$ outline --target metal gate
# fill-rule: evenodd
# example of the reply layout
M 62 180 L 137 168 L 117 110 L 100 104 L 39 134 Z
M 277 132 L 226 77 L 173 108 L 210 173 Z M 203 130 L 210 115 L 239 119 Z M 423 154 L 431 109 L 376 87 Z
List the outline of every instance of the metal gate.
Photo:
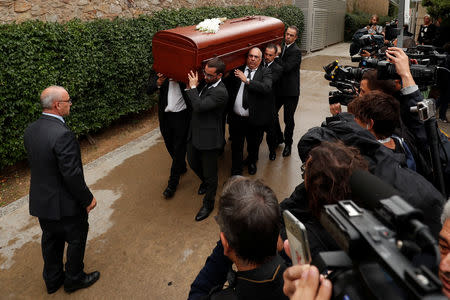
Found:
M 301 49 L 308 52 L 322 49 L 327 46 L 333 44 L 343 41 L 345 18 L 346 4 L 345 0 L 294 0 L 294 5 L 302 9 L 304 16 L 304 20 L 305 26 L 303 32 L 300 33 Z

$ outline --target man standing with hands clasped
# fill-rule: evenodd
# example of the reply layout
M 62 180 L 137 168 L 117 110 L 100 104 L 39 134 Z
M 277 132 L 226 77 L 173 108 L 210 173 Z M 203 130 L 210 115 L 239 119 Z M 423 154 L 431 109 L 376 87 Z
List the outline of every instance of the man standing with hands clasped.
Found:
M 39 222 L 42 230 L 42 251 L 44 262 L 43 276 L 49 294 L 56 292 L 63 283 L 65 292 L 73 292 L 79 289 L 88 287 L 93 284 L 99 279 L 100 273 L 96 271 L 88 274 L 84 273 L 84 265 L 83 261 L 89 225 L 88 220 L 88 213 L 95 208 L 97 202 L 87 186 L 84 179 L 80 148 L 77 140 L 74 134 L 66 125 L 63 117 L 69 115 L 72 102 L 67 91 L 61 86 L 50 86 L 43 91 L 40 98 L 43 112 L 40 118 L 29 125 L 24 134 L 24 142 L 31 170 L 31 178 L 29 198 L 29 206 L 30 214 L 39 218 Z M 63 259 L 65 241 L 68 245 L 66 254 L 67 258 L 64 272 Z
M 187 156 L 189 165 L 196 174 L 202 181 L 198 191 L 199 195 L 205 194 L 203 204 L 195 218 L 196 221 L 200 221 L 208 217 L 214 207 L 215 198 L 218 182 L 218 177 L 217 162 L 219 154 L 225 143 L 223 125 L 224 113 L 228 99 L 228 93 L 221 79 L 225 70 L 225 65 L 223 61 L 218 58 L 212 58 L 206 65 L 204 69 L 204 76 L 206 84 L 201 90 L 196 89 L 199 83 L 197 72 L 191 71 L 188 75 L 189 82 L 186 94 L 192 108 L 192 114 L 188 136 Z

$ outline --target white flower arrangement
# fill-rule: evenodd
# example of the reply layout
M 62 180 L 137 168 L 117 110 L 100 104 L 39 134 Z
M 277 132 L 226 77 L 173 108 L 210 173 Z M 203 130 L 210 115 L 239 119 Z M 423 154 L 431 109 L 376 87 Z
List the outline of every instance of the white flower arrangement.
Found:
M 196 30 L 198 30 L 202 32 L 211 33 L 216 33 L 218 32 L 220 28 L 220 24 L 221 24 L 227 19 L 225 18 L 213 18 L 211 19 L 206 19 L 201 22 L 196 26 Z

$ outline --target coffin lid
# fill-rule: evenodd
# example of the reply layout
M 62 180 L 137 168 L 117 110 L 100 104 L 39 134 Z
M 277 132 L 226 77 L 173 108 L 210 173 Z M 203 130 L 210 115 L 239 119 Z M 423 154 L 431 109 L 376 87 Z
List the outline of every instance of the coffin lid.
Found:
M 250 16 L 252 17 L 247 17 L 232 19 L 227 19 L 224 23 L 220 25 L 220 30 L 216 33 L 206 33 L 195 29 L 196 25 L 184 27 L 179 27 L 172 29 L 160 31 L 156 33 L 154 37 L 168 41 L 172 41 L 180 45 L 193 48 L 202 49 L 214 45 L 214 41 L 220 42 L 227 41 L 232 36 L 249 36 L 267 32 L 269 27 L 279 28 L 280 24 L 284 24 L 280 20 L 272 17 L 264 16 Z

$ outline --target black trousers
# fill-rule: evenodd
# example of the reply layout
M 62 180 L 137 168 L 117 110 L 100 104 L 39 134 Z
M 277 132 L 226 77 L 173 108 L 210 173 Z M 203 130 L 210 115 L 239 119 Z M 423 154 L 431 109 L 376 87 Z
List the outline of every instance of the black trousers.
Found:
M 83 264 L 86 243 L 89 225 L 87 212 L 83 212 L 77 216 L 64 217 L 60 220 L 48 220 L 39 218 L 39 222 L 42 230 L 42 236 L 41 245 L 44 262 L 43 277 L 47 287 L 53 287 L 64 277 L 74 280 L 78 279 L 83 275 L 84 263 Z M 64 247 L 66 242 L 68 243 L 66 255 L 65 274 L 63 268 L 63 261 Z
M 249 118 L 240 116 L 233 113 L 229 115 L 229 131 L 231 138 L 232 160 L 232 174 L 242 173 L 244 145 L 245 141 L 247 141 L 247 150 L 248 154 L 247 159 L 249 163 L 255 163 L 258 159 L 259 146 L 262 140 L 263 132 L 262 127 L 254 126 L 249 122 Z
M 160 118 L 160 130 L 164 140 L 167 149 L 172 159 L 171 170 L 168 185 L 173 188 L 177 188 L 181 174 L 185 172 L 186 168 L 186 162 L 185 160 L 187 148 L 187 139 L 190 117 L 187 110 L 184 110 L 180 112 L 165 112 L 162 121 Z
M 276 108 L 277 112 L 280 110 L 281 106 L 284 106 L 284 120 L 285 126 L 284 137 L 285 145 L 292 145 L 293 141 L 293 133 L 295 125 L 294 118 L 295 113 L 299 98 L 298 96 L 279 96 L 276 100 Z M 278 120 L 275 124 L 275 131 L 277 139 L 281 139 L 283 136 L 280 125 Z
M 205 150 L 201 150 L 194 147 L 190 141 L 187 146 L 187 154 L 188 162 L 191 168 L 196 174 L 200 179 L 203 183 L 207 184 L 207 190 L 203 200 L 203 204 L 213 208 L 214 205 L 215 197 L 217 189 L 218 181 L 218 174 L 217 161 L 220 153 L 220 149 Z

